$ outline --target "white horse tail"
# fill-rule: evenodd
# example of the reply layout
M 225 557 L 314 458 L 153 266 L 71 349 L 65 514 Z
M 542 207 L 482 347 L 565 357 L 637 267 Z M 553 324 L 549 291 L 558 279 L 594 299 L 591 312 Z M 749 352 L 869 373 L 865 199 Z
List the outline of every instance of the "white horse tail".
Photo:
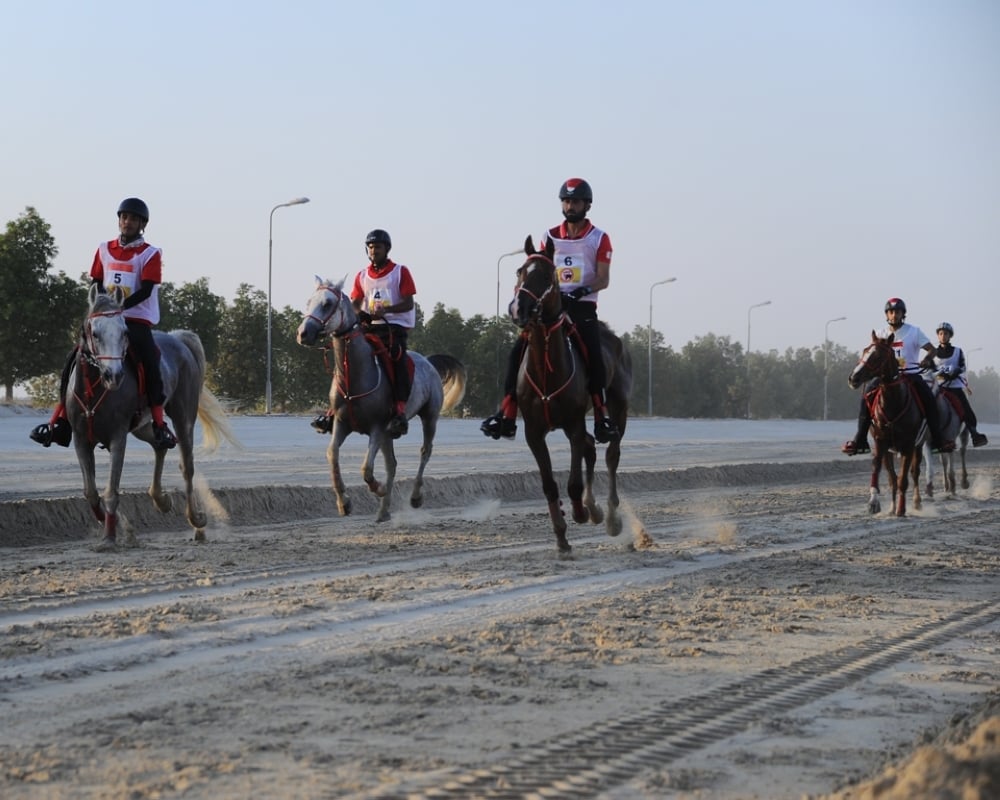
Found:
M 198 418 L 202 425 L 203 433 L 203 446 L 207 452 L 215 452 L 223 438 L 242 451 L 242 443 L 238 440 L 221 403 L 217 397 L 203 384 L 200 393 L 198 411 Z
M 446 354 L 429 355 L 428 360 L 436 370 L 441 378 L 444 394 L 441 412 L 445 413 L 453 409 L 464 399 L 467 383 L 467 369 L 458 359 Z

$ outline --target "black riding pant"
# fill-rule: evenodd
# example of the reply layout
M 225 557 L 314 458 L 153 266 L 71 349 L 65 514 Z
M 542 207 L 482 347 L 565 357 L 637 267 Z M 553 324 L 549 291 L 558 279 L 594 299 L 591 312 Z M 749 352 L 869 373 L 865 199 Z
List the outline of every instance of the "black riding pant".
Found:
M 411 389 L 408 369 L 406 363 L 408 329 L 394 324 L 373 324 L 366 327 L 368 331 L 379 337 L 388 352 L 394 368 L 393 390 L 394 400 L 398 403 L 408 401 Z
M 150 407 L 164 405 L 165 397 L 160 366 L 160 352 L 154 340 L 152 327 L 145 323 L 133 320 L 126 319 L 130 345 L 142 364 L 144 369 L 146 393 Z
M 965 391 L 961 389 L 947 387 L 942 389 L 958 400 L 963 410 L 963 418 L 967 428 L 971 431 L 976 431 L 978 423 L 977 418 L 972 408 Z

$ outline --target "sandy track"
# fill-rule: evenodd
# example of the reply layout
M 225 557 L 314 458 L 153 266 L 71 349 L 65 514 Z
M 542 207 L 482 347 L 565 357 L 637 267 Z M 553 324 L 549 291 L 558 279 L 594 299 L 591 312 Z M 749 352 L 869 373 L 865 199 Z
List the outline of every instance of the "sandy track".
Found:
M 772 464 L 629 473 L 622 479 L 630 525 L 620 539 L 608 539 L 600 527 L 570 525 L 573 558 L 559 559 L 541 502 L 515 500 L 538 492 L 532 473 L 439 478 L 427 486 L 428 509 L 395 512 L 389 525 L 374 526 L 371 500 L 355 489 L 356 516 L 333 518 L 329 492 L 318 487 L 215 490 L 229 523 L 217 518 L 207 545 L 195 546 L 180 521 L 146 516 L 147 497 L 131 497 L 139 548 L 94 553 L 94 526 L 64 521 L 83 501 L 32 499 L 18 511 L 43 543 L 33 543 L 5 516 L 0 612 L 0 793 L 5 797 L 408 797 L 521 797 L 537 792 L 566 797 L 792 797 L 829 792 L 870 773 L 988 703 L 1000 671 L 1000 512 L 996 495 L 1000 466 L 978 452 L 974 488 L 954 499 L 936 498 L 906 520 L 867 516 L 863 478 L 856 463 Z M 644 529 L 654 546 L 632 549 Z

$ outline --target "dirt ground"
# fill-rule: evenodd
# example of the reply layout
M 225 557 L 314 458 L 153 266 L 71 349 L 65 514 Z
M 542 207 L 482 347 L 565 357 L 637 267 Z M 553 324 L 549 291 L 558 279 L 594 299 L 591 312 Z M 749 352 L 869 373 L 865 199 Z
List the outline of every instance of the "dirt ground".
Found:
M 374 524 L 375 501 L 360 484 L 356 454 L 346 470 L 355 503 L 352 517 L 339 518 L 324 479 L 322 444 L 308 450 L 274 445 L 266 463 L 283 477 L 318 461 L 317 472 L 286 485 L 248 473 L 246 452 L 205 457 L 201 497 L 212 517 L 207 544 L 197 545 L 178 511 L 161 516 L 137 488 L 122 503 L 137 542 L 99 553 L 99 530 L 61 476 L 76 467 L 72 452 L 23 449 L 20 480 L 11 467 L 0 498 L 0 780 L 2 798 L 466 798 L 995 798 L 1000 796 L 1000 456 L 992 446 L 969 453 L 971 485 L 950 498 L 940 486 L 905 518 L 868 514 L 865 464 L 853 459 L 757 462 L 741 452 L 733 465 L 699 447 L 698 466 L 656 465 L 656 456 L 621 475 L 625 531 L 612 539 L 601 525 L 569 525 L 572 556 L 560 558 L 524 442 L 457 444 L 448 464 L 429 468 L 423 509 L 408 508 L 409 478 L 398 482 L 391 522 Z M 482 464 L 492 451 L 520 466 L 498 473 Z

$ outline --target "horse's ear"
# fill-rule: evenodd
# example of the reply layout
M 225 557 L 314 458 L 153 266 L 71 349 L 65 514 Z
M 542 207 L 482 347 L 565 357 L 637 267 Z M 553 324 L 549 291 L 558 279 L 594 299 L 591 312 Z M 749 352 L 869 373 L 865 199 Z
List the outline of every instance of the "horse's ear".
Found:
M 546 239 L 546 244 L 544 250 L 544 255 L 550 260 L 552 260 L 554 255 L 554 250 L 555 248 L 553 239 L 550 237 Z
M 125 299 L 125 295 L 123 289 L 119 286 L 115 285 L 112 289 L 110 296 L 113 301 L 118 305 L 122 305 Z
M 317 273 L 314 277 L 316 284 L 317 288 L 324 285 L 328 282 L 321 277 Z
M 88 293 L 88 301 L 90 306 L 94 306 L 93 305 L 99 293 L 99 287 L 97 283 L 91 283 Z
M 872 341 L 873 344 L 877 342 L 878 338 L 875 330 L 873 329 L 871 333 Z
M 524 251 L 526 255 L 530 256 L 536 253 L 532 237 L 529 233 L 525 240 L 524 247 Z

